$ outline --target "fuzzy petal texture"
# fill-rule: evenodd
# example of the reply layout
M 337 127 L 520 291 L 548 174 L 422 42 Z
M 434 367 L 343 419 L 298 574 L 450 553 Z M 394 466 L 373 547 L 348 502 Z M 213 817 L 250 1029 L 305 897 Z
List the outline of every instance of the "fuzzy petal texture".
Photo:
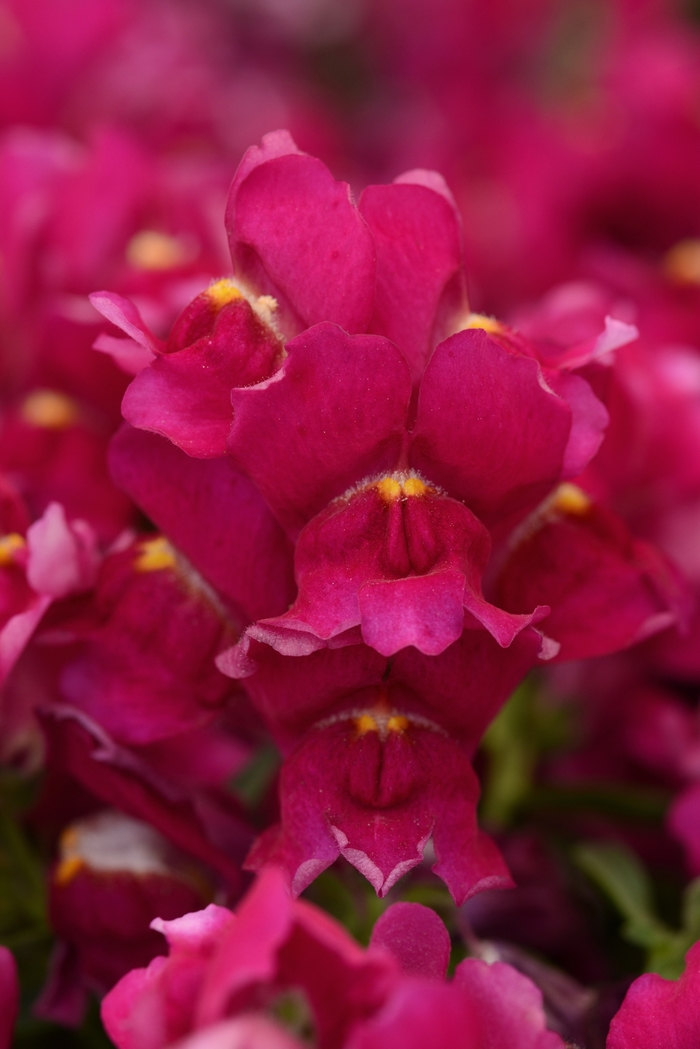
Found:
M 485 528 L 463 504 L 436 494 L 418 479 L 409 476 L 403 486 L 416 494 L 400 494 L 401 482 L 389 476 L 329 505 L 302 530 L 295 551 L 295 566 L 299 595 L 290 610 L 276 620 L 266 619 L 255 625 L 255 637 L 293 655 L 290 645 L 295 633 L 299 638 L 298 654 L 304 654 L 312 637 L 325 642 L 359 626 L 365 642 L 387 657 L 410 645 L 427 655 L 438 655 L 462 635 L 465 606 L 506 648 L 519 631 L 547 612 L 543 608 L 528 616 L 513 616 L 484 601 L 480 579 L 488 559 L 491 541 Z
M 531 358 L 511 351 L 481 329 L 463 330 L 440 344 L 433 353 L 420 387 L 418 411 L 410 457 L 412 465 L 433 482 L 445 488 L 452 496 L 463 500 L 476 515 L 489 525 L 502 516 L 536 505 L 562 476 L 566 450 L 573 425 L 570 406 L 546 386 L 539 364 Z
M 521 631 L 506 651 L 467 614 L 461 638 L 437 657 L 425 656 L 414 648 L 402 649 L 390 662 L 370 647 L 358 643 L 291 658 L 262 643 L 251 639 L 247 656 L 250 666 L 242 666 L 241 652 L 234 649 L 222 655 L 217 662 L 223 672 L 246 677 L 246 689 L 284 748 L 298 742 L 302 734 L 323 718 L 343 714 L 347 709 L 376 704 L 381 685 L 393 706 L 435 721 L 471 751 L 498 710 L 525 675 L 539 660 L 543 638 L 531 628 Z
M 552 609 L 544 624 L 547 635 L 562 645 L 557 660 L 588 658 L 610 653 L 633 644 L 683 618 L 685 593 L 673 569 L 652 545 L 633 538 L 622 520 L 601 505 L 592 503 L 580 489 L 564 485 L 559 494 L 523 526 L 520 541 L 515 545 L 503 567 L 496 588 L 498 602 L 511 611 L 523 611 L 534 601 L 546 602 Z
M 110 451 L 110 464 L 115 479 L 198 570 L 238 611 L 242 625 L 256 619 L 283 612 L 293 600 L 294 588 L 291 545 L 251 482 L 226 459 L 204 462 L 190 458 L 164 438 L 125 426 L 113 440 Z
M 696 943 L 687 954 L 685 970 L 678 981 L 666 980 L 655 974 L 645 974 L 634 981 L 629 989 L 620 1009 L 612 1021 L 605 1049 L 694 1049 L 700 1043 L 700 1014 L 697 1005 L 700 988 L 700 944 Z
M 480 786 L 470 764 L 460 747 L 434 726 L 396 714 L 379 721 L 371 711 L 338 717 L 311 731 L 285 764 L 280 779 L 281 833 L 267 832 L 254 846 L 246 865 L 256 870 L 271 862 L 285 867 L 295 896 L 341 854 L 367 878 L 380 896 L 384 896 L 399 878 L 420 862 L 431 835 L 438 859 L 433 869 L 446 882 L 458 905 L 477 891 L 511 885 L 506 867 L 493 842 L 477 830 L 475 808 Z
M 368 646 L 357 644 L 334 649 L 323 649 L 302 657 L 291 658 L 256 640 L 252 640 L 247 653 L 243 655 L 240 650 L 233 649 L 221 655 L 217 662 L 222 672 L 238 677 L 247 670 L 246 690 L 275 733 L 279 743 L 286 749 L 296 744 L 303 733 L 318 720 L 347 706 L 346 696 L 370 688 L 374 691 L 389 667 L 387 659 Z
M 257 485 L 276 517 L 294 534 L 325 505 L 365 477 L 394 470 L 403 444 L 411 386 L 407 363 L 395 346 L 380 336 L 349 335 L 333 324 L 318 324 L 287 344 L 288 356 L 279 371 L 265 383 L 232 392 L 234 420 L 229 439 L 229 453 Z
M 405 181 L 410 174 L 399 182 L 384 186 L 370 186 L 362 192 L 359 208 L 373 235 L 377 251 L 377 285 L 371 330 L 388 337 L 400 348 L 408 360 L 414 382 L 419 380 L 449 316 L 466 307 L 466 294 L 463 286 L 461 228 L 458 212 L 446 196 L 427 186 Z
M 320 160 L 287 149 L 295 148 L 291 140 L 272 142 L 270 137 L 253 159 L 249 151 L 233 184 L 227 207 L 226 221 L 235 273 L 250 281 L 258 291 L 271 294 L 280 301 L 281 312 L 290 311 L 303 328 L 328 320 L 351 332 L 366 331 L 373 308 L 376 266 L 374 239 L 352 200 L 348 184 L 336 181 Z M 285 154 L 270 156 L 280 148 Z

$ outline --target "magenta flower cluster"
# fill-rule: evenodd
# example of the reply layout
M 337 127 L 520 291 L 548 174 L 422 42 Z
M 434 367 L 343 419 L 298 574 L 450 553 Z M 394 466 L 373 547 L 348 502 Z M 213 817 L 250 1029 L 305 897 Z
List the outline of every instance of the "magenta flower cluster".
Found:
M 585 0 L 577 20 L 550 0 L 436 0 L 219 4 L 217 0 L 9 0 L 0 16 L 0 1049 L 109 1042 L 120 1049 L 694 1049 L 700 1042 L 700 836 L 700 33 L 671 3 Z

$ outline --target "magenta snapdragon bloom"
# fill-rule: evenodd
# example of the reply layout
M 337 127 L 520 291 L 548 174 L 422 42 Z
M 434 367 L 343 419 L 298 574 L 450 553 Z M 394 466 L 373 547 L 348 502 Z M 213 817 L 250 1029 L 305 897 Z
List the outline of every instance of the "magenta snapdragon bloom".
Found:
M 166 948 L 163 938 L 149 926 L 155 917 L 176 918 L 207 902 L 213 892 L 204 872 L 183 854 L 178 852 L 153 827 L 113 810 L 103 810 L 66 826 L 59 840 L 59 853 L 50 875 L 48 907 L 50 924 L 59 941 L 54 948 L 51 971 L 36 1010 L 42 1015 L 62 1023 L 80 1024 L 87 1001 L 87 989 L 103 996 L 126 972 L 139 965 L 144 965 Z
M 236 634 L 225 604 L 163 536 L 147 536 L 104 558 L 87 621 L 80 633 L 84 639 L 81 652 L 65 666 L 59 686 L 64 697 L 96 719 L 116 740 L 128 744 L 146 744 L 209 724 L 232 696 L 231 683 L 214 666 L 214 658 Z
M 321 1049 L 372 1049 L 376 1046 L 423 1046 L 432 1042 L 451 1048 L 477 1049 L 486 1044 L 498 1049 L 562 1049 L 561 1038 L 546 1029 L 540 992 L 530 981 L 509 966 L 468 959 L 459 965 L 451 985 L 444 982 L 450 951 L 449 934 L 436 914 L 417 904 L 397 904 L 387 910 L 376 925 L 369 950 L 365 952 L 330 918 L 305 902 L 290 900 L 276 871 L 268 870 L 260 877 L 235 914 L 214 905 L 175 921 L 153 923 L 168 939 L 171 954 L 127 975 L 102 1002 L 104 1027 L 119 1049 L 164 1049 L 168 1046 L 222 1048 L 231 1044 L 290 1049 L 311 1043 Z
M 120 343 L 143 364 L 123 399 L 126 427 L 112 443 L 113 476 L 223 599 L 242 636 L 216 660 L 220 670 L 244 684 L 289 759 L 281 778 L 281 829 L 270 830 L 256 846 L 249 864 L 280 863 L 297 893 L 341 853 L 363 871 L 381 895 L 421 858 L 432 835 L 440 873 L 459 902 L 482 887 L 509 884 L 496 848 L 476 828 L 477 783 L 469 762 L 483 730 L 520 679 L 540 659 L 598 654 L 623 647 L 673 621 L 678 612 L 675 579 L 663 560 L 635 544 L 623 525 L 570 483 L 598 451 L 608 412 L 578 370 L 635 337 L 632 326 L 600 316 L 598 328 L 557 347 L 546 326 L 535 341 L 467 308 L 459 220 L 448 189 L 434 172 L 411 172 L 389 186 L 368 187 L 357 204 L 320 161 L 299 152 L 287 134 L 279 131 L 245 154 L 228 197 L 227 221 L 235 278 L 217 280 L 188 305 L 165 341 L 152 332 L 133 303 L 107 291 L 92 295 L 93 304 L 129 337 Z
M 287 759 L 280 778 L 281 826 L 269 828 L 255 845 L 246 863 L 254 869 L 273 862 L 285 870 L 295 895 L 341 855 L 358 868 L 382 897 L 401 876 L 421 862 L 430 838 L 436 855 L 433 870 L 446 882 L 458 904 L 477 891 L 511 885 L 507 870 L 493 842 L 477 828 L 475 809 L 480 787 L 469 762 L 485 727 L 529 667 L 536 661 L 541 639 L 532 631 L 522 632 L 505 652 L 483 629 L 466 629 L 461 638 L 438 657 L 426 657 L 410 646 L 389 661 L 364 644 L 324 650 L 292 659 L 259 642 L 252 643 L 259 670 L 245 681 L 250 695 L 272 729 Z
M 595 348 L 550 362 L 534 345 L 491 319 L 467 313 L 459 220 L 447 188 L 435 173 L 411 172 L 390 186 L 368 187 L 356 208 L 345 185 L 335 181 L 321 162 L 299 153 L 287 133 L 277 132 L 245 154 L 229 195 L 227 222 L 236 279 L 217 281 L 185 310 L 165 344 L 153 335 L 131 303 L 107 292 L 93 295 L 91 301 L 153 359 L 128 389 L 122 409 L 132 425 L 164 435 L 193 457 L 231 457 L 296 545 L 294 567 L 299 594 L 284 615 L 262 618 L 248 634 L 291 656 L 360 638 L 387 656 L 409 645 L 436 656 L 461 635 L 466 610 L 504 646 L 548 613 L 547 602 L 509 612 L 484 597 L 482 585 L 494 535 L 500 539 L 562 481 L 580 473 L 600 445 L 608 414 L 589 386 L 572 368 L 590 360 Z M 136 469 L 121 455 L 116 472 L 132 493 L 140 487 Z M 629 340 L 628 325 L 622 333 L 608 327 L 598 353 Z M 158 522 L 167 512 L 151 494 L 149 510 Z M 249 535 L 252 524 L 237 513 L 237 531 Z M 610 572 L 600 583 L 609 590 Z

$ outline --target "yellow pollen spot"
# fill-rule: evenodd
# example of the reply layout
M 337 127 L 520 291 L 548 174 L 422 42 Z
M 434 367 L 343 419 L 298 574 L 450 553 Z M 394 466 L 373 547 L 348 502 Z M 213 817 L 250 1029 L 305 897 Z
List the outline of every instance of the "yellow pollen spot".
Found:
M 378 732 L 379 728 L 376 720 L 370 713 L 364 713 L 355 718 L 355 728 L 359 736 L 360 735 L 364 735 L 370 732 Z
M 75 423 L 78 417 L 78 410 L 74 401 L 65 395 L 51 390 L 40 389 L 34 391 L 26 397 L 22 405 L 21 414 L 24 421 L 34 426 L 49 429 L 63 429 Z
M 15 560 L 15 554 L 26 547 L 26 542 L 22 536 L 17 533 L 11 533 L 0 538 L 0 567 L 6 567 L 12 564 Z
M 589 509 L 591 505 L 591 501 L 587 494 L 581 489 L 575 485 L 569 483 L 565 483 L 560 485 L 554 495 L 553 504 L 553 509 L 563 513 L 577 516 L 585 514 Z
M 409 721 L 404 715 L 393 715 L 386 721 L 386 727 L 389 732 L 394 732 L 400 734 L 404 732 L 409 726 Z
M 84 862 L 78 855 L 72 855 L 62 859 L 55 871 L 54 880 L 59 886 L 65 886 L 75 877 L 84 866 Z
M 243 294 L 233 281 L 223 278 L 212 284 L 206 291 L 207 296 L 209 297 L 215 309 L 219 310 L 232 301 L 243 298 Z
M 666 276 L 673 282 L 681 284 L 700 284 L 700 239 L 682 239 L 668 251 L 662 261 L 662 267 Z
M 467 318 L 463 328 L 468 329 L 481 329 L 491 333 L 501 333 L 503 330 L 503 325 L 494 317 L 476 313 L 470 313 Z
M 409 477 L 404 481 L 402 486 L 403 494 L 407 496 L 423 496 L 428 490 L 427 486 L 417 477 Z
M 387 502 L 393 502 L 401 496 L 402 490 L 402 484 L 393 477 L 389 476 L 382 479 L 376 484 L 377 491 L 382 499 Z
M 186 245 L 177 238 L 158 231 L 146 229 L 135 234 L 128 243 L 126 250 L 126 257 L 129 264 L 138 269 L 159 271 L 173 268 L 187 261 L 190 255 Z
M 421 497 L 431 490 L 419 477 L 399 475 L 389 475 L 374 483 L 379 496 L 386 502 L 393 502 L 402 497 Z
M 139 545 L 139 552 L 134 565 L 137 572 L 152 572 L 176 567 L 177 559 L 175 551 L 165 537 L 161 536 L 151 540 L 146 540 Z

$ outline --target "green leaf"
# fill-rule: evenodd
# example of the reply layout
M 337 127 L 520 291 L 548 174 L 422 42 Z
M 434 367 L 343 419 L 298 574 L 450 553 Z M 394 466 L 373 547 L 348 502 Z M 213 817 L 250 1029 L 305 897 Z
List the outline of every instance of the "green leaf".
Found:
M 231 788 L 241 802 L 252 810 L 261 802 L 279 767 L 280 763 L 279 753 L 272 743 L 268 743 L 260 747 L 251 759 L 232 781 Z
M 577 846 L 573 851 L 573 857 L 578 866 L 602 889 L 625 919 L 621 933 L 630 943 L 647 948 L 658 948 L 667 944 L 675 933 L 658 918 L 655 912 L 651 882 L 643 866 L 631 850 L 617 843 L 585 843 Z
M 567 714 L 563 709 L 548 704 L 540 692 L 535 678 L 531 677 L 516 690 L 488 729 L 483 741 L 483 746 L 489 757 L 489 765 L 484 784 L 480 814 L 485 822 L 496 827 L 507 827 L 521 808 L 525 805 L 532 790 L 535 769 L 542 754 L 562 745 L 568 735 Z

